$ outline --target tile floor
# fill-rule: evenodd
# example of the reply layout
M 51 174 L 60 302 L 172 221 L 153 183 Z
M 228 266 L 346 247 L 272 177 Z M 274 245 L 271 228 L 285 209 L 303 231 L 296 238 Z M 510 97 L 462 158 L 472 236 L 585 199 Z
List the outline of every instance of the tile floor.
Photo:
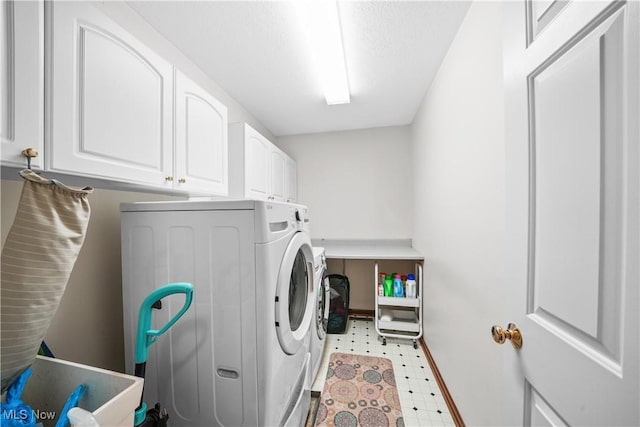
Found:
M 327 334 L 327 339 L 319 372 L 312 387 L 312 391 L 322 392 L 330 354 L 334 352 L 342 352 L 360 354 L 366 354 L 389 358 L 393 364 L 404 420 L 406 426 L 451 426 L 455 425 L 433 375 L 423 351 L 420 346 L 414 350 L 412 340 L 408 339 L 387 338 L 387 345 L 383 346 L 381 341 L 376 332 L 373 320 L 350 318 L 346 334 Z

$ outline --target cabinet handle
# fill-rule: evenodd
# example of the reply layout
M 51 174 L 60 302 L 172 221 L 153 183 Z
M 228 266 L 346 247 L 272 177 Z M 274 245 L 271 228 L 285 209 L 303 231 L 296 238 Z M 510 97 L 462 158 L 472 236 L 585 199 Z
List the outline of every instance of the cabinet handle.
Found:
M 186 183 L 186 179 L 185 178 L 181 178 L 177 181 L 181 184 L 182 184 Z
M 165 176 L 165 181 L 167 182 L 171 182 L 173 181 L 173 177 L 171 176 L 167 176 L 166 178 Z

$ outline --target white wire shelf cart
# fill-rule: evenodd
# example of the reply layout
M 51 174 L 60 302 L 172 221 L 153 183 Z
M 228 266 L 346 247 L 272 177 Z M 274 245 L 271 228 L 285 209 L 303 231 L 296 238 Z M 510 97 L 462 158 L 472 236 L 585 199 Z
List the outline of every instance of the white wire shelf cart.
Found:
M 375 286 L 375 311 L 374 316 L 376 332 L 381 337 L 383 345 L 386 345 L 386 338 L 394 338 L 409 339 L 413 340 L 413 347 L 417 348 L 417 341 L 423 336 L 422 317 L 422 306 L 423 272 L 422 265 L 419 261 L 415 263 L 415 273 L 417 294 L 415 298 L 401 297 L 380 296 L 378 291 L 379 279 L 379 272 L 378 263 L 376 260 L 375 265 L 374 288 Z

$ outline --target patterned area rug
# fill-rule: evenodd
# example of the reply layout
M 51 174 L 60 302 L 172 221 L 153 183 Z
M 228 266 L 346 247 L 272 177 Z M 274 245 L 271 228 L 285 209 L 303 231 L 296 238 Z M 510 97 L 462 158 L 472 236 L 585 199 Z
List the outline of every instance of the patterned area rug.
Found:
M 367 427 L 381 427 L 385 426 L 404 427 L 404 422 L 392 364 L 391 360 L 385 358 L 343 353 L 331 353 L 329 367 L 316 418 L 316 426 L 327 426 L 350 427 L 360 426 Z

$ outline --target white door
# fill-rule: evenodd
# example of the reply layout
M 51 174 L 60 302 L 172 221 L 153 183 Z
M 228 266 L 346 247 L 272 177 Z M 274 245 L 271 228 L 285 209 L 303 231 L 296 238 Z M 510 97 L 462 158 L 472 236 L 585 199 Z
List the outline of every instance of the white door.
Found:
M 21 153 L 24 148 L 34 148 L 39 152 L 39 156 L 31 160 L 31 168 L 43 168 L 44 148 L 43 136 L 44 132 L 44 31 L 43 21 L 44 1 L 32 1 L 28 2 L 7 0 L 0 2 L 0 63 L 0 151 L 2 164 L 24 168 L 28 165 Z
M 207 92 L 185 76 L 181 71 L 176 71 L 175 81 L 176 95 L 176 133 L 175 156 L 175 174 L 173 182 L 176 189 L 226 196 L 228 192 L 227 117 L 227 108 Z
M 505 343 L 505 425 L 639 425 L 639 405 L 639 245 L 639 82 L 639 2 L 526 1 L 504 3 L 507 172 L 507 279 L 504 322 L 514 322 L 520 329 L 524 341 L 520 351 Z

